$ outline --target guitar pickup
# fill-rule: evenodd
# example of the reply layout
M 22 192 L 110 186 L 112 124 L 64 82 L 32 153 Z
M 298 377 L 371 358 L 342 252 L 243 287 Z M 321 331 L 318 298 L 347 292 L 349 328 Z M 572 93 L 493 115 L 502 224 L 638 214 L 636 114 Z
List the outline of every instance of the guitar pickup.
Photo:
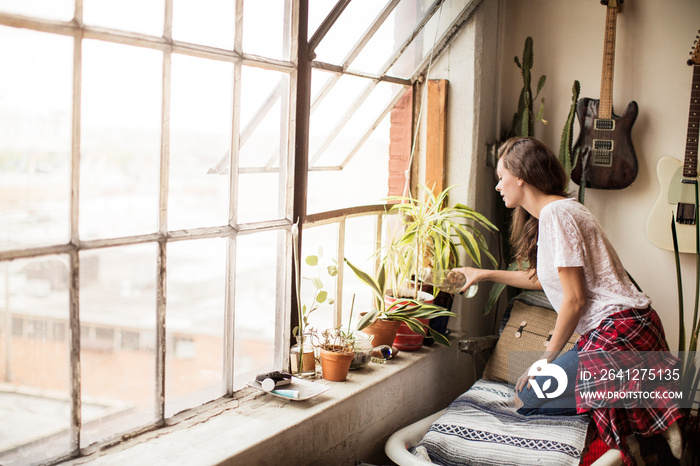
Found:
M 612 166 L 612 153 L 614 146 L 613 140 L 609 140 L 593 139 L 593 155 L 592 164 L 593 166 L 608 167 Z
M 596 130 L 613 131 L 614 131 L 615 127 L 615 120 L 609 119 L 594 119 L 594 127 Z
M 696 208 L 695 204 L 685 203 L 681 203 L 679 202 L 677 206 L 677 212 L 676 219 L 677 223 L 689 225 L 694 225 L 696 221 Z

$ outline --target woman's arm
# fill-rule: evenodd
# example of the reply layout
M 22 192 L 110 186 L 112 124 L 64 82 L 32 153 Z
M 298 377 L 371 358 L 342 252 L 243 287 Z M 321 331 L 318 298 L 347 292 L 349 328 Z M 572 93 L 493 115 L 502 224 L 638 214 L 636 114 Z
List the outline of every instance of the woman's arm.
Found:
M 563 290 L 563 299 L 562 304 L 559 310 L 552 336 L 541 359 L 546 359 L 548 363 L 554 361 L 566 344 L 574 332 L 577 325 L 581 318 L 586 303 L 585 286 L 585 282 L 582 267 L 559 267 L 558 272 L 559 277 Z M 515 388 L 516 392 L 520 392 L 526 386 L 529 378 L 527 371 L 518 380 Z
M 577 325 L 581 318 L 586 303 L 585 282 L 582 267 L 559 267 L 558 272 L 559 278 L 562 285 L 563 293 L 563 299 L 562 304 L 559 310 L 552 336 L 547 346 L 545 355 L 550 363 L 564 347 L 574 332 Z M 552 352 L 554 356 L 547 354 Z
M 541 285 L 536 276 L 530 278 L 531 272 L 527 271 L 513 271 L 501 270 L 481 269 L 468 267 L 452 269 L 465 275 L 467 279 L 465 286 L 462 288 L 462 292 L 468 289 L 471 285 L 484 281 L 490 281 L 516 287 L 521 289 L 538 290 L 542 290 Z

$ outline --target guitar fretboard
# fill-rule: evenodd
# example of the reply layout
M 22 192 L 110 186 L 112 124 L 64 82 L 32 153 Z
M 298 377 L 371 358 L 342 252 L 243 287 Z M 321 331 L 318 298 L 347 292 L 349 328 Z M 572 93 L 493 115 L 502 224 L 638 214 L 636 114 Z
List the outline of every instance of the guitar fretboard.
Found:
M 608 119 L 612 118 L 612 105 L 613 79 L 615 56 L 616 26 L 618 7 L 609 5 L 606 10 L 605 34 L 603 60 L 599 112 L 599 118 Z
M 684 177 L 698 177 L 697 165 L 700 117 L 700 65 L 696 63 L 693 67 L 693 74 L 689 114 L 685 155 L 683 173 Z

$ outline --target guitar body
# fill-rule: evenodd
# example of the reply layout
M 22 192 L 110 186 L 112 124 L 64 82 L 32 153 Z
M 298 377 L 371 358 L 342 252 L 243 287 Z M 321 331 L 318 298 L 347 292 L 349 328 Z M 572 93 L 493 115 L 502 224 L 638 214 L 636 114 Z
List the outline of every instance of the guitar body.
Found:
M 613 113 L 609 119 L 599 119 L 599 99 L 581 98 L 577 104 L 576 111 L 581 130 L 574 146 L 574 153 L 578 152 L 578 158 L 571 174 L 571 179 L 580 186 L 583 178 L 586 188 L 603 189 L 622 189 L 631 185 L 638 173 L 638 163 L 631 139 L 630 133 L 638 113 L 638 107 L 635 101 L 630 102 L 622 117 Z
M 674 251 L 671 229 L 671 223 L 676 218 L 678 202 L 695 206 L 695 188 L 692 182 L 698 179 L 684 178 L 683 173 L 683 165 L 681 161 L 670 157 L 664 157 L 657 163 L 657 175 L 660 186 L 660 194 L 648 217 L 647 226 L 647 235 L 654 245 L 665 250 Z M 688 224 L 676 223 L 675 227 L 677 235 L 679 252 L 686 253 L 695 253 L 696 245 L 696 228 L 694 224 Z

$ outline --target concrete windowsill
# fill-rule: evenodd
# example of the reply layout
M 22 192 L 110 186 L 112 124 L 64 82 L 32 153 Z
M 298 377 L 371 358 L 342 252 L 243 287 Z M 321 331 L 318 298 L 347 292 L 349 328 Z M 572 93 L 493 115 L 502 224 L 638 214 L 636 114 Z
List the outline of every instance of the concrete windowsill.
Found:
M 270 456 L 268 444 L 279 445 L 283 437 L 295 452 L 285 452 L 285 459 L 294 454 L 306 454 L 303 450 L 317 452 L 326 447 L 330 449 L 327 455 L 343 456 L 342 450 L 353 435 L 359 435 L 358 430 L 374 429 L 381 433 L 376 441 L 358 440 L 367 451 L 380 449 L 385 439 L 396 429 L 443 407 L 465 388 L 466 382 L 460 383 L 457 389 L 446 390 L 446 400 L 431 400 L 417 407 L 409 407 L 399 420 L 390 421 L 391 416 L 406 400 L 410 405 L 413 398 L 421 399 L 433 389 L 434 369 L 441 373 L 453 366 L 470 360 L 468 356 L 459 353 L 456 343 L 457 337 L 451 336 L 452 347 L 425 347 L 415 353 L 403 352 L 385 364 L 370 364 L 364 368 L 350 372 L 346 382 L 330 382 L 317 378 L 314 383 L 331 385 L 330 390 L 306 401 L 283 400 L 252 388 L 246 388 L 235 393 L 234 397 L 217 400 L 169 419 L 166 426 L 142 434 L 113 446 L 67 461 L 71 465 L 94 464 L 183 464 L 191 465 L 244 464 L 240 459 Z M 324 424 L 332 430 L 324 434 L 326 444 L 305 446 L 298 444 L 297 431 L 327 429 Z M 407 381 L 416 381 L 416 389 L 404 388 Z M 363 414 L 365 410 L 373 407 L 378 414 Z M 373 426 L 382 422 L 392 426 Z M 341 425 L 336 425 L 335 419 L 342 419 Z M 407 391 L 396 397 L 397 390 Z M 393 394 L 384 400 L 385 392 Z

